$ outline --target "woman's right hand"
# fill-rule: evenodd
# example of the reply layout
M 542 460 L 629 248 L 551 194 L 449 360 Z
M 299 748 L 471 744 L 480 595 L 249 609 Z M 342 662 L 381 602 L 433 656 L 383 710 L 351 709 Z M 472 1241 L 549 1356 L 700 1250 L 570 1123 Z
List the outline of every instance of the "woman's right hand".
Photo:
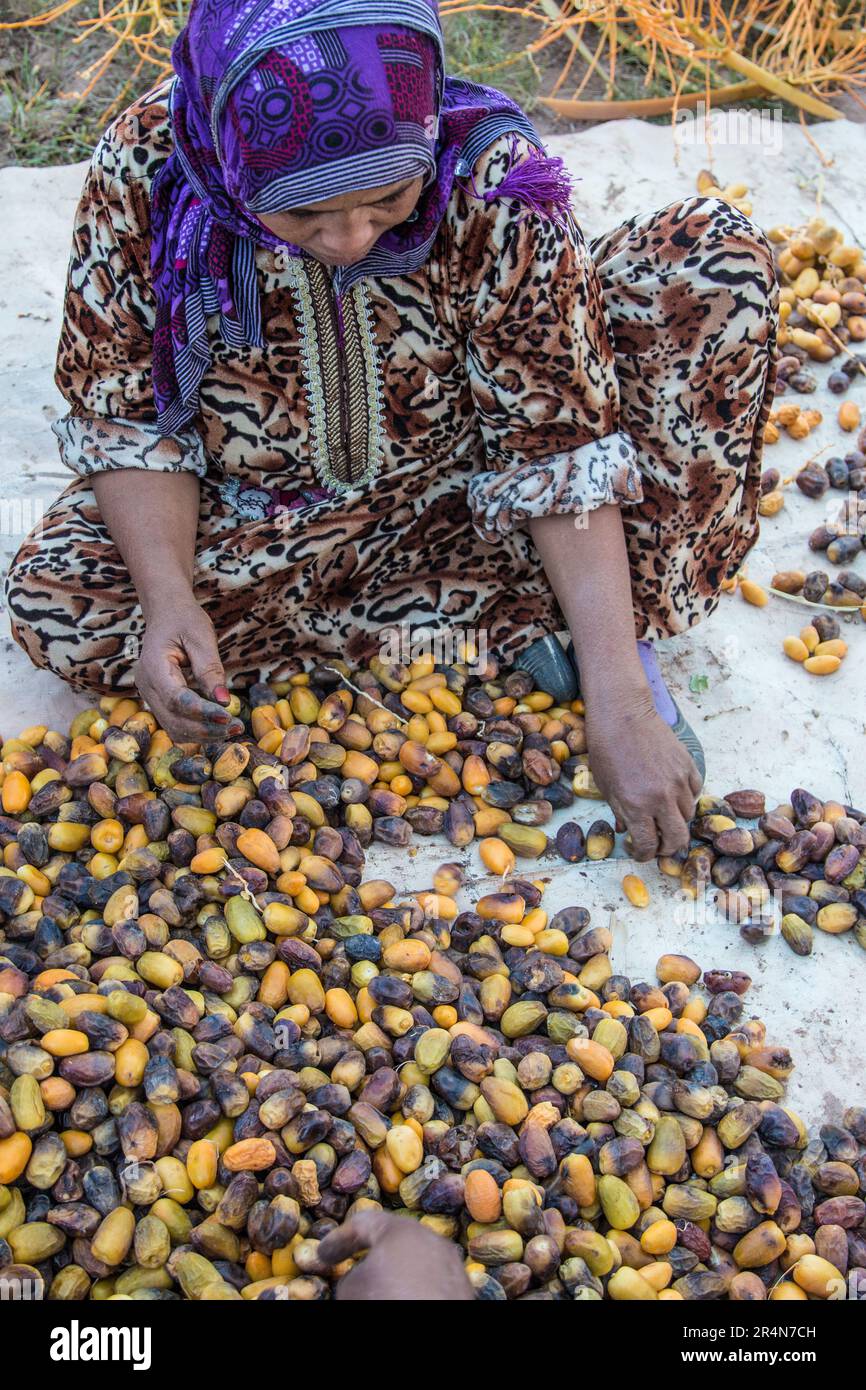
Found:
M 93 474 L 94 494 L 103 519 L 127 567 L 145 618 L 145 635 L 135 673 L 137 687 L 163 728 L 177 742 L 197 743 L 239 736 L 244 727 L 223 708 L 230 700 L 212 623 L 196 601 L 193 586 L 200 489 L 198 477 L 191 471 L 167 472 L 122 467 Z M 193 682 L 207 699 L 189 687 Z
M 160 724 L 176 743 L 198 743 L 235 737 L 243 733 L 243 724 L 223 707 L 230 699 L 213 625 L 190 591 L 188 595 L 154 606 L 148 619 L 140 656 L 135 669 L 136 685 Z M 213 698 L 205 698 L 189 686 L 190 679 Z

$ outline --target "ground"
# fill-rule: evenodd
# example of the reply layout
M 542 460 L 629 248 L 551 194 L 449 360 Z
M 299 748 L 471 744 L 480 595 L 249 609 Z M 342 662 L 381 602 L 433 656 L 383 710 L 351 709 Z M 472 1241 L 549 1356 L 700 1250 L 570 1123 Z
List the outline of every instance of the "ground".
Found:
M 851 651 L 838 676 L 813 679 L 782 655 L 781 639 L 804 623 L 802 608 L 778 598 L 763 610 L 726 596 L 714 617 L 691 634 L 664 644 L 661 660 L 672 687 L 706 747 L 709 789 L 720 794 L 742 787 L 763 789 L 771 805 L 786 800 L 794 786 L 865 807 L 866 627 L 856 616 L 845 623 Z M 739 968 L 754 976 L 749 1009 L 768 1020 L 770 1041 L 790 1044 L 798 1066 L 790 1086 L 791 1103 L 811 1122 L 839 1121 L 844 1106 L 865 1103 L 859 1021 L 866 958 L 852 937 L 817 936 L 814 955 L 801 960 L 776 935 L 758 948 L 745 945 L 736 929 L 710 915 L 698 922 L 653 864 L 641 869 L 653 899 L 642 912 L 625 903 L 620 879 L 632 866 L 620 859 L 574 867 L 552 858 L 523 866 L 551 881 L 544 904 L 551 912 L 568 903 L 584 904 L 597 924 L 614 923 L 613 968 L 636 979 L 649 979 L 660 951 L 684 951 L 705 967 Z M 0 172 L 0 393 L 0 502 L 3 512 L 0 559 L 8 563 L 41 502 L 46 505 L 65 483 L 49 425 L 64 408 L 51 379 L 70 226 L 84 166 L 8 170 Z M 713 164 L 720 183 L 743 179 L 751 185 L 758 224 L 799 223 L 813 212 L 819 196 L 825 215 L 866 246 L 866 208 L 861 195 L 862 129 L 846 121 L 811 126 L 826 166 L 796 126 L 786 125 L 776 154 L 751 147 L 716 147 Z M 587 234 L 594 235 L 631 215 L 691 194 L 708 153 L 702 145 L 683 145 L 677 163 L 670 128 L 625 120 L 550 140 L 577 177 L 576 213 Z M 33 672 L 5 633 L 0 640 L 0 731 L 8 736 L 38 719 L 61 728 L 84 702 L 47 674 Z M 809 502 L 791 486 L 783 513 L 764 523 L 764 534 L 748 565 L 750 577 L 766 583 L 777 569 L 815 567 L 805 537 L 824 517 L 825 503 Z M 428 888 L 434 865 L 453 857 L 466 862 L 472 889 L 491 883 L 478 877 L 478 850 L 454 851 L 445 843 L 422 842 L 410 859 L 378 845 L 370 857 L 370 874 L 390 877 L 401 891 Z M 816 451 L 841 452 L 850 447 L 834 423 L 838 400 L 822 389 L 809 402 L 825 412 L 825 421 L 804 445 L 785 440 L 767 455 L 786 477 Z M 607 810 L 597 802 L 584 801 L 558 819 L 577 818 L 584 827 Z M 866 380 L 858 394 L 866 405 Z

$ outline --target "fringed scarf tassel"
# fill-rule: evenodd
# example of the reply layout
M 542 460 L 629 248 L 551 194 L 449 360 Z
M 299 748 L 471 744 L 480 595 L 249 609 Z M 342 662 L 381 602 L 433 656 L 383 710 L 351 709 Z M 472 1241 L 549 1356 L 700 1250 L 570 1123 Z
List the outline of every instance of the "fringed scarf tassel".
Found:
M 482 193 L 478 189 L 473 175 L 468 181 L 473 196 L 487 203 L 503 198 L 512 198 L 528 207 L 527 216 L 533 213 L 545 217 L 558 226 L 565 226 L 571 214 L 571 202 L 574 192 L 574 181 L 562 159 L 547 155 L 543 150 L 533 148 L 521 161 L 517 161 L 515 144 L 512 140 L 510 164 L 504 178 L 497 186 Z

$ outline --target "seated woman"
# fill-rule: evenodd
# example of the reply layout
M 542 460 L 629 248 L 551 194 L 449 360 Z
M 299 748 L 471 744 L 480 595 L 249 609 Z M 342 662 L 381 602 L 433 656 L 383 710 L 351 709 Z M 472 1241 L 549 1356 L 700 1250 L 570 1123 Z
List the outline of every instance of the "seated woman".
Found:
M 582 692 L 593 772 L 642 857 L 679 848 L 702 781 L 702 751 L 658 674 L 651 640 L 685 631 L 714 609 L 722 582 L 754 543 L 763 426 L 769 409 L 776 314 L 776 284 L 768 245 L 748 220 L 722 202 L 698 196 L 628 222 L 587 247 L 568 213 L 568 179 L 517 106 L 498 91 L 446 78 L 436 0 L 196 0 L 174 50 L 175 81 L 137 101 L 102 137 L 78 209 L 56 378 L 71 409 L 56 428 L 64 461 L 77 476 L 17 553 L 6 587 L 14 635 L 32 660 L 78 688 L 109 693 L 135 685 L 177 741 L 232 735 L 226 686 L 284 677 L 325 654 L 359 664 L 377 653 L 396 627 L 481 632 L 491 652 L 518 663 L 561 701 Z M 574 643 L 568 657 L 554 634 L 567 629 Z

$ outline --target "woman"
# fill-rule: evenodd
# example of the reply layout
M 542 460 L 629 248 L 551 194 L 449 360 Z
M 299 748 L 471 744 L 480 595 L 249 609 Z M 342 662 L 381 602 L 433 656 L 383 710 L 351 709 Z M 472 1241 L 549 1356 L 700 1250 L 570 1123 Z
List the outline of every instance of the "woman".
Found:
M 754 543 L 762 429 L 768 413 L 777 290 L 768 246 L 749 222 L 723 203 L 697 197 L 622 226 L 587 249 L 569 215 L 563 166 L 545 157 L 528 119 L 502 93 L 445 78 L 436 0 L 196 0 L 173 52 L 176 80 L 132 105 L 97 146 L 79 207 L 56 375 L 71 411 L 57 427 L 64 462 L 78 475 L 17 554 L 6 587 L 14 634 L 32 660 L 82 688 L 112 691 L 135 683 L 175 739 L 189 741 L 233 734 L 226 684 L 281 677 L 325 653 L 359 662 L 376 654 L 396 626 L 472 629 L 562 700 L 576 694 L 574 670 L 552 633 L 568 628 L 579 670 L 593 771 L 643 858 L 682 846 L 701 781 L 700 748 L 660 679 L 650 640 L 685 630 L 716 606 L 721 583 Z

